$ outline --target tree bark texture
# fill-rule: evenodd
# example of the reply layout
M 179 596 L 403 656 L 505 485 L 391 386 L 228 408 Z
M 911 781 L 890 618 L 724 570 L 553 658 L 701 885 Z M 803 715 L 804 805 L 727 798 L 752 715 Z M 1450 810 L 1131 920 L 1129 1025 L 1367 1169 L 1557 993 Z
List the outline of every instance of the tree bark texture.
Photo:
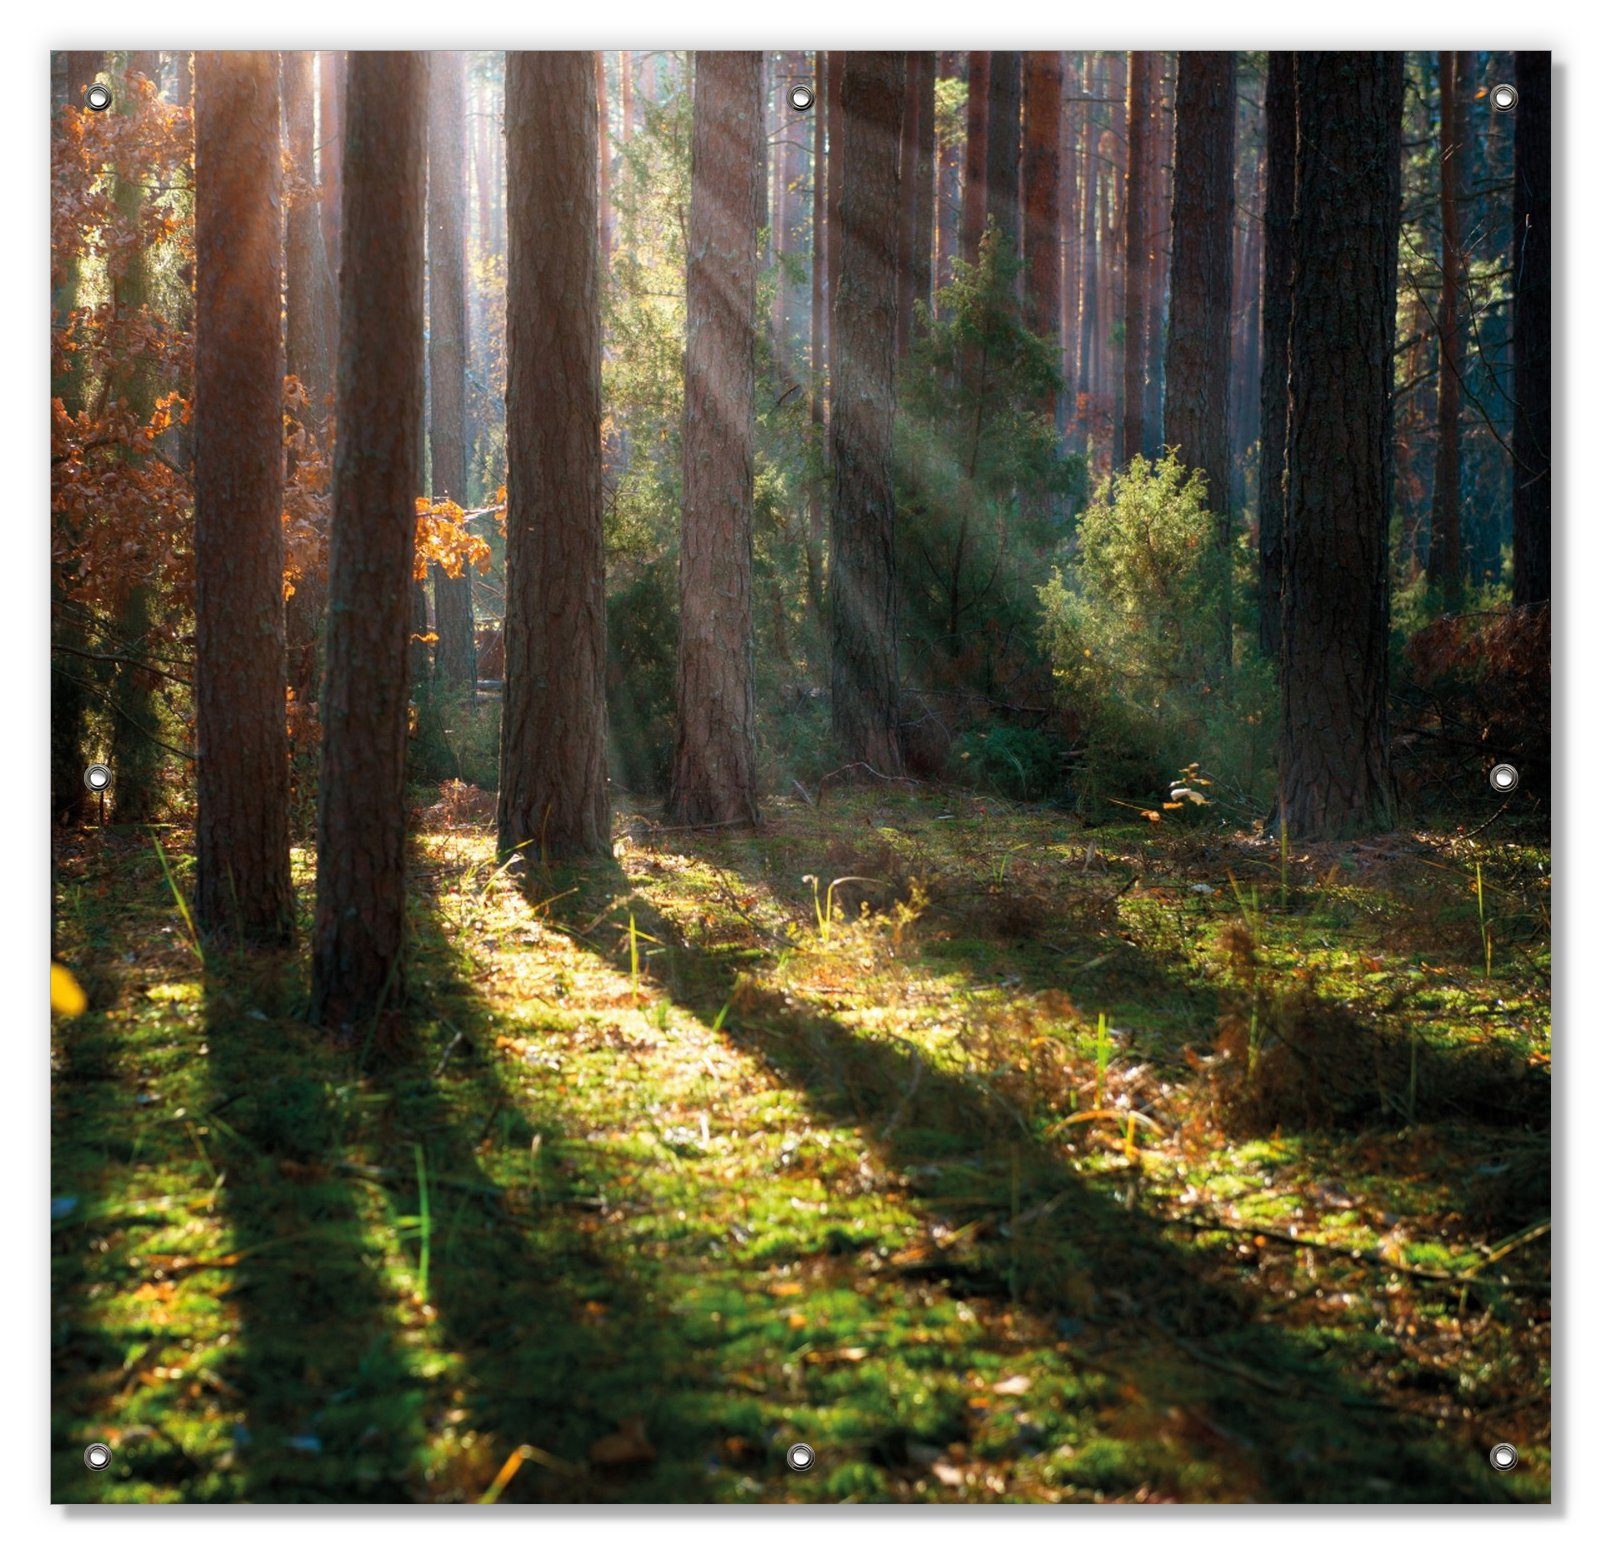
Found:
M 1259 599 L 1259 639 L 1262 652 L 1274 659 L 1280 652 L 1284 554 L 1285 449 L 1292 266 L 1291 231 L 1296 185 L 1295 56 L 1289 51 L 1269 51 L 1265 101 L 1266 160 L 1263 281 L 1261 299 L 1262 354 L 1260 468 L 1258 488 L 1260 588 Z
M 1549 53 L 1520 51 L 1515 57 L 1516 115 L 1514 153 L 1514 396 L 1513 463 L 1514 598 L 1521 605 L 1551 598 L 1551 376 L 1552 372 L 1551 61 Z

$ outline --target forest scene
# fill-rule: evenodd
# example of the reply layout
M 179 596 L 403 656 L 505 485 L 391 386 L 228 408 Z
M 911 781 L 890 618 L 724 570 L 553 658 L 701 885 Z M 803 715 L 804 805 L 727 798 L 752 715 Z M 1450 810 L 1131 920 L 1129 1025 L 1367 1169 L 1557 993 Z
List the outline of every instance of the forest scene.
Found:
M 51 1497 L 64 1503 L 1545 1502 L 1551 1500 L 1551 56 L 1524 52 L 107 52 L 51 56 Z

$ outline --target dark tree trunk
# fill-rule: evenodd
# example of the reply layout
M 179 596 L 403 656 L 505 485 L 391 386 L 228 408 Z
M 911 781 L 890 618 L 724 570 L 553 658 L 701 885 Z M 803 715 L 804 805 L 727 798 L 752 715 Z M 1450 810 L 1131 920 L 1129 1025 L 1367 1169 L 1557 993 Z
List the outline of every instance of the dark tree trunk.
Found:
M 1172 282 L 1165 373 L 1165 440 L 1189 467 L 1203 472 L 1221 547 L 1229 554 L 1232 534 L 1229 394 L 1235 116 L 1235 56 L 1228 52 L 1182 52 L 1179 57 L 1175 124 Z M 1227 591 L 1221 624 L 1221 661 L 1232 660 L 1230 607 Z
M 677 736 L 667 813 L 681 825 L 757 823 L 753 665 L 752 534 L 754 496 L 756 256 L 763 135 L 761 54 L 753 52 L 698 52 L 695 56 L 683 440 L 683 495 L 679 568 L 680 631 L 677 674 Z
M 1276 659 L 1280 653 L 1284 554 L 1285 450 L 1292 265 L 1291 232 L 1296 185 L 1296 126 L 1295 59 L 1290 51 L 1271 51 L 1268 56 L 1265 108 L 1266 168 L 1264 223 L 1264 260 L 1261 305 L 1262 358 L 1260 468 L 1258 488 L 1260 588 L 1260 646 L 1265 654 Z
M 1513 464 L 1514 599 L 1523 605 L 1551 598 L 1551 275 L 1551 62 L 1549 53 L 1520 51 L 1516 54 L 1515 83 L 1518 94 L 1514 148 L 1514 395 Z
M 465 56 L 442 51 L 432 56 L 428 135 L 429 389 L 431 496 L 467 506 L 466 382 L 467 298 L 465 270 L 465 219 L 466 117 Z M 471 574 L 453 579 L 436 563 L 433 575 L 437 678 L 450 689 L 471 693 L 477 680 Z
M 834 309 L 837 387 L 831 426 L 833 485 L 831 512 L 832 724 L 844 757 L 887 775 L 900 773 L 897 649 L 897 608 L 891 454 L 894 399 L 896 285 L 894 240 L 900 117 L 906 69 L 904 53 L 854 52 L 844 57 L 842 92 L 844 120 L 841 282 Z
M 904 357 L 913 343 L 916 303 L 929 301 L 932 256 L 933 172 L 932 147 L 936 55 L 912 52 L 908 56 L 908 80 L 901 134 L 898 228 L 899 232 L 897 346 L 898 357 Z
M 541 860 L 607 855 L 610 851 L 606 756 L 604 547 L 602 513 L 600 422 L 601 329 L 598 274 L 596 154 L 598 128 L 588 52 L 508 52 L 506 104 L 509 236 L 507 302 L 507 424 L 508 480 L 505 677 L 497 824 L 502 851 L 524 847 Z
M 988 117 L 990 105 L 990 53 L 970 50 L 968 57 L 966 118 L 960 236 L 960 257 L 969 264 L 976 263 L 988 213 L 986 190 Z
M 1146 320 L 1146 392 L 1143 419 L 1143 453 L 1152 458 L 1160 457 L 1164 408 L 1164 374 L 1171 239 L 1173 127 L 1167 88 L 1167 54 L 1157 52 L 1152 59 L 1151 94 L 1151 123 L 1149 135 L 1148 270 L 1144 288 Z
M 1285 565 L 1281 659 L 1281 822 L 1297 840 L 1335 837 L 1389 826 L 1395 817 L 1386 705 L 1389 603 L 1387 554 L 1392 476 L 1392 361 L 1401 188 L 1402 54 L 1396 53 L 1303 53 L 1295 55 L 1297 148 L 1288 393 Z
M 360 52 L 349 55 L 345 129 L 340 328 L 326 672 L 321 711 L 323 738 L 319 788 L 316 923 L 312 978 L 314 1019 L 343 1029 L 397 1007 L 404 989 L 407 660 L 417 492 L 420 485 L 424 350 L 425 179 L 430 56 L 424 52 Z
M 611 220 L 611 139 L 604 51 L 594 51 L 594 88 L 596 96 L 598 126 L 599 236 L 601 251 L 601 284 L 604 288 L 606 276 L 610 268 L 612 245 Z
M 829 55 L 823 50 L 814 53 L 816 79 L 812 147 L 810 364 L 811 368 L 810 420 L 816 448 L 825 449 L 826 401 L 825 352 L 828 305 L 826 227 L 828 169 L 826 142 Z M 825 518 L 824 480 L 814 481 L 809 497 L 807 561 L 808 600 L 815 619 L 822 625 L 824 604 L 823 561 Z
M 345 51 L 322 51 L 319 55 L 320 80 L 319 103 L 319 147 L 322 219 L 325 254 L 333 285 L 336 314 L 340 294 L 341 230 L 343 201 L 344 113 L 347 57 Z
M 70 107 L 84 108 L 83 94 L 105 68 L 106 53 L 90 51 L 67 51 L 66 56 L 67 100 Z
M 1020 172 L 1022 73 L 1022 53 L 1011 51 L 990 54 L 989 93 L 990 101 L 986 129 L 986 154 L 987 210 L 999 238 L 1015 258 L 1020 253 Z
M 196 194 L 195 484 L 197 825 L 196 915 L 202 932 L 214 939 L 271 945 L 288 944 L 292 934 L 284 677 L 280 295 L 280 162 L 277 58 L 270 52 L 227 52 L 196 55 Z
M 1062 332 L 1061 152 L 1063 105 L 1063 59 L 1060 51 L 1031 52 L 1024 56 L 1024 140 L 1022 170 L 1026 317 L 1029 329 L 1052 345 L 1052 361 L 1060 365 Z M 1060 405 L 1055 394 L 1047 407 L 1054 427 L 1060 425 Z
M 933 281 L 936 291 L 949 285 L 953 277 L 953 265 L 956 255 L 961 207 L 961 143 L 955 134 L 939 135 L 937 178 L 935 194 L 935 236 L 937 249 Z M 939 78 L 956 78 L 958 71 L 958 55 L 944 51 L 939 56 Z
M 1446 609 L 1452 613 L 1462 609 L 1463 575 L 1461 552 L 1460 386 L 1463 369 L 1464 340 L 1460 312 L 1462 273 L 1461 205 L 1467 156 L 1466 99 L 1470 87 L 1465 55 L 1447 51 L 1438 54 L 1440 101 L 1440 175 L 1442 243 L 1442 276 L 1437 323 L 1439 358 L 1437 402 L 1437 444 L 1432 498 L 1430 547 L 1427 571 L 1429 583 L 1439 590 Z
M 1100 87 L 1101 73 L 1098 64 L 1087 66 L 1086 96 L 1082 172 L 1080 181 L 1081 223 L 1079 238 L 1080 270 L 1078 315 L 1078 365 L 1074 443 L 1075 452 L 1084 454 L 1089 446 L 1091 397 L 1094 389 L 1094 369 L 1097 327 L 1096 304 L 1099 285 L 1100 259 L 1097 249 L 1097 204 L 1101 173 L 1096 154 L 1098 131 L 1094 99 Z
M 1147 323 L 1145 285 L 1148 274 L 1148 182 L 1150 174 L 1150 99 L 1153 55 L 1143 52 L 1130 52 L 1128 68 L 1127 121 L 1128 163 L 1125 203 L 1126 272 L 1123 355 L 1124 386 L 1121 434 L 1113 459 L 1121 466 L 1143 450 L 1145 398 L 1145 332 Z
M 1062 265 L 1059 324 L 1061 348 L 1058 359 L 1065 389 L 1059 397 L 1058 436 L 1065 436 L 1069 422 L 1070 408 L 1078 377 L 1078 339 L 1079 276 L 1085 259 L 1078 242 L 1082 189 L 1078 140 L 1082 115 L 1079 99 L 1085 94 L 1081 68 L 1070 59 L 1066 66 L 1060 166 L 1062 190 L 1058 236 Z
M 825 358 L 828 365 L 830 415 L 834 404 L 834 329 L 833 310 L 839 287 L 841 204 L 843 184 L 843 118 L 841 95 L 845 56 L 838 51 L 828 54 L 827 95 L 827 207 L 825 225 L 825 248 L 827 303 L 825 313 Z

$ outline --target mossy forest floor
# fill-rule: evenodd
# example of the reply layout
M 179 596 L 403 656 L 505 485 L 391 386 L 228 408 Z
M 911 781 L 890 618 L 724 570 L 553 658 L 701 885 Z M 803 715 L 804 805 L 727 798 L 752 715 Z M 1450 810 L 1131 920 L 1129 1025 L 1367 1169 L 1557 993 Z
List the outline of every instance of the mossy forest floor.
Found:
M 1549 856 L 1534 829 L 1416 830 L 1313 850 L 1234 830 L 1082 826 L 1065 814 L 928 788 L 830 790 L 819 807 L 777 800 L 757 834 L 663 829 L 644 807 L 618 806 L 616 864 L 582 871 L 497 869 L 486 795 L 454 785 L 417 796 L 406 1033 L 341 1047 L 305 1023 L 307 958 L 197 954 L 179 900 L 193 882 L 183 829 L 90 831 L 57 837 L 58 955 L 80 975 L 91 1008 L 54 1031 L 54 1496 L 61 1501 L 1540 1501 L 1549 1498 Z M 1517 1471 L 1493 1473 L 1486 1452 L 1499 1440 L 1519 1446 Z M 313 859 L 295 855 L 305 945 Z M 96 1439 L 114 1447 L 113 1468 L 93 1475 L 81 1454 Z M 810 1473 L 785 1467 L 794 1440 L 817 1450 Z

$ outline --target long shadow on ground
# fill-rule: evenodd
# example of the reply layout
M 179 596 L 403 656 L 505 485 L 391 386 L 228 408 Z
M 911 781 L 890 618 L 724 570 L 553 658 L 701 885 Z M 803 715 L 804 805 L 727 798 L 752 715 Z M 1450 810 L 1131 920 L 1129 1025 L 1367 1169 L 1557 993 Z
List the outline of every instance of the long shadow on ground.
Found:
M 1144 1405 L 1122 1428 L 1149 1436 L 1155 1493 L 1182 1499 L 1198 1480 L 1185 1466 L 1209 1464 L 1232 1498 L 1285 1501 L 1502 1501 L 1510 1491 L 1461 1443 L 1369 1396 L 1311 1341 L 1267 1322 L 1229 1264 L 1202 1251 L 1175 1245 L 1140 1203 L 1137 1176 L 1122 1195 L 1087 1183 L 1031 1119 L 972 1075 L 926 1065 L 910 1043 L 864 1035 L 815 1005 L 740 975 L 762 969 L 749 953 L 700 948 L 614 868 L 587 874 L 579 896 L 566 898 L 560 922 L 574 937 L 626 968 L 628 950 L 598 946 L 592 937 L 597 902 L 608 898 L 667 949 L 661 983 L 674 1002 L 759 1060 L 822 1115 L 857 1128 L 932 1211 L 989 1226 L 989 1235 L 967 1252 L 911 1271 L 965 1292 L 1002 1298 L 1058 1324 L 1089 1366 L 1127 1381 Z M 548 881 L 530 888 L 548 900 Z

